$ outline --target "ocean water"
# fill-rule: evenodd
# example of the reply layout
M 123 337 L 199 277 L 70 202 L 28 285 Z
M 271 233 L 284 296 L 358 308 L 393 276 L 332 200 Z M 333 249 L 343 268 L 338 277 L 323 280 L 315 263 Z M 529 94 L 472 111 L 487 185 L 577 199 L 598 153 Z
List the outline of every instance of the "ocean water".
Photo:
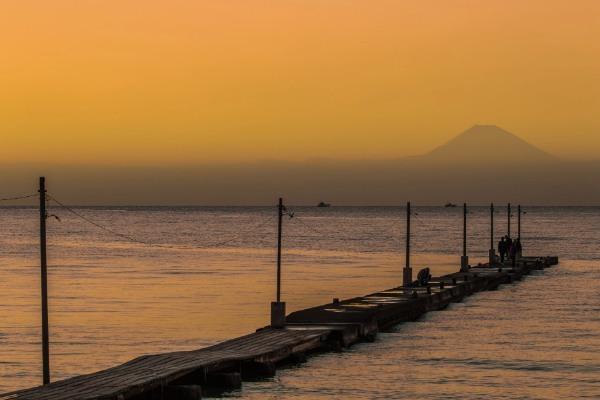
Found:
M 269 323 L 270 302 L 275 300 L 277 207 L 77 207 L 65 208 L 52 201 L 48 211 L 61 219 L 48 218 L 48 243 L 51 376 L 57 380 L 110 367 L 144 354 L 196 349 L 246 334 Z M 559 255 L 560 264 L 495 291 L 479 293 L 438 312 L 430 312 L 417 321 L 401 324 L 390 332 L 380 333 L 375 343 L 359 344 L 340 352 L 312 356 L 306 364 L 279 371 L 272 380 L 244 383 L 243 388 L 222 395 L 240 399 L 335 398 L 539 399 L 600 398 L 600 207 L 523 207 L 521 234 L 525 255 Z M 403 207 L 289 207 L 283 224 L 282 301 L 286 301 L 288 312 L 343 298 L 362 295 L 400 285 L 405 261 L 406 213 Z M 26 207 L 0 207 L 0 394 L 41 384 L 40 306 L 38 210 Z M 411 263 L 414 269 L 429 266 L 435 276 L 458 270 L 462 251 L 462 208 L 414 207 L 411 228 Z M 486 261 L 490 242 L 490 207 L 470 207 L 468 217 L 468 253 L 472 264 Z M 494 243 L 507 232 L 508 215 L 504 206 L 494 214 Z M 516 237 L 517 215 L 511 217 L 511 236 Z

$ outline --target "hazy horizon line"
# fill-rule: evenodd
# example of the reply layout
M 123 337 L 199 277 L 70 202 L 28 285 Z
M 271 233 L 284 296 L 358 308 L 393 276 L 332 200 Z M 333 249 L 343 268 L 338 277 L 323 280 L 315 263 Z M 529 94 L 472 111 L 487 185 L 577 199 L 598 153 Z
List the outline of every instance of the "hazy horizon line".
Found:
M 276 208 L 278 199 L 274 199 L 273 205 L 251 205 L 247 204 L 225 205 L 213 205 L 209 204 L 201 205 L 194 205 L 190 204 L 184 205 L 148 205 L 132 204 L 128 205 L 102 204 L 91 205 L 75 204 L 69 204 L 69 207 L 84 208 L 154 208 L 158 209 L 163 208 L 238 208 L 242 207 L 247 208 Z M 287 207 L 316 208 L 322 209 L 341 208 L 406 208 L 406 204 L 390 205 L 363 205 L 359 204 L 349 205 L 331 205 L 327 207 L 319 207 L 315 204 L 285 204 L 285 197 L 284 204 Z M 600 204 L 596 205 L 546 205 L 524 204 L 511 203 L 511 209 L 519 206 L 533 208 L 595 208 L 600 207 Z M 411 208 L 419 207 L 434 208 L 447 208 L 451 209 L 462 210 L 464 203 L 456 203 L 456 207 L 448 207 L 438 204 L 416 204 L 411 201 Z M 38 199 L 35 204 L 16 204 L 12 205 L 0 204 L 0 208 L 26 208 L 39 209 Z M 494 210 L 507 209 L 507 203 L 494 203 Z M 489 208 L 491 204 L 471 204 L 467 203 L 467 207 Z M 50 205 L 49 208 L 63 208 L 59 205 Z

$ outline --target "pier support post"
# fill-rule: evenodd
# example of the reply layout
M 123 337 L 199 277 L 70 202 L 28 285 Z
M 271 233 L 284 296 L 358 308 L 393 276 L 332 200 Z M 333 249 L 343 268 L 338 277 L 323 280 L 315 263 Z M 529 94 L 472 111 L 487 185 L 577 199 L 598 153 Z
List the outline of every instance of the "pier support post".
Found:
M 242 385 L 242 378 L 241 373 L 237 372 L 218 372 L 207 375 L 207 380 L 206 382 L 207 386 L 222 388 L 240 388 Z
M 463 253 L 461 257 L 461 271 L 466 272 L 469 268 L 468 264 L 467 247 L 467 212 L 468 214 L 466 202 L 465 204 L 464 202 L 463 209 Z
M 202 391 L 200 385 L 168 385 L 165 390 L 163 397 L 167 400 L 202 400 Z
M 46 238 L 46 198 L 45 177 L 39 177 L 39 201 L 40 223 L 40 249 L 41 271 L 41 301 L 42 323 L 42 347 L 43 369 L 43 385 L 50 384 L 49 350 L 49 332 L 48 309 L 47 276 Z
M 469 260 L 468 256 L 461 256 L 461 271 L 464 272 L 468 272 L 469 268 Z
M 489 260 L 489 264 L 491 265 L 495 264 L 495 259 L 494 238 L 494 206 L 492 202 L 490 207 L 491 213 L 490 212 L 491 218 L 491 232 L 490 241 Z
M 276 375 L 276 367 L 274 362 L 266 362 L 249 361 L 245 362 L 242 362 L 241 368 L 242 380 L 245 381 L 257 381 L 268 377 L 272 377 Z
M 410 223 L 411 209 L 410 202 L 407 202 L 406 213 L 407 211 L 407 221 L 406 244 L 406 262 L 405 266 L 403 270 L 403 287 L 407 287 L 411 286 L 412 282 L 412 269 L 410 266 Z
M 285 327 L 286 321 L 286 302 L 271 302 L 271 327 L 277 328 L 281 328 Z

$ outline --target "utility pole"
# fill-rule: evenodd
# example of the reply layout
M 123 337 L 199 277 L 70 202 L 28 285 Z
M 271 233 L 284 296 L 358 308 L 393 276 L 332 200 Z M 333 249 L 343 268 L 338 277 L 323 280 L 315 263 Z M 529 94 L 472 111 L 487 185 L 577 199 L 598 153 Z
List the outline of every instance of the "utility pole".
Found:
M 49 348 L 49 333 L 48 310 L 47 275 L 46 239 L 46 198 L 45 177 L 39 177 L 39 185 L 40 237 L 41 276 L 41 301 L 42 323 L 42 347 L 43 369 L 43 384 L 45 385 L 50 383 Z
M 271 303 L 271 326 L 277 328 L 283 328 L 285 325 L 285 302 L 280 302 L 281 296 L 281 258 L 282 236 L 282 230 L 283 212 L 284 208 L 283 203 L 283 199 L 279 197 L 278 212 L 278 237 L 277 260 L 277 301 Z
M 277 263 L 277 302 L 280 303 L 281 285 L 281 257 L 282 235 L 282 229 L 283 205 L 282 198 L 279 198 L 278 213 L 278 240 Z
M 410 202 L 407 202 L 406 210 L 407 216 L 407 221 L 406 244 L 406 262 L 405 267 L 403 271 L 403 286 L 406 287 L 410 286 L 412 282 L 412 269 L 410 266 L 410 227 L 411 207 Z
M 491 265 L 495 263 L 495 259 L 494 238 L 494 206 L 492 202 L 490 208 L 491 214 L 490 212 L 491 220 L 491 232 L 490 241 L 489 260 L 489 264 Z
M 468 204 L 464 203 L 463 208 L 463 253 L 461 259 L 461 271 L 468 271 L 469 267 L 468 265 L 467 246 L 467 205 Z
M 522 206 L 518 205 L 518 238 L 521 238 L 521 207 Z
M 511 236 L 511 205 L 509 202 L 507 207 L 508 217 L 507 234 L 510 238 Z

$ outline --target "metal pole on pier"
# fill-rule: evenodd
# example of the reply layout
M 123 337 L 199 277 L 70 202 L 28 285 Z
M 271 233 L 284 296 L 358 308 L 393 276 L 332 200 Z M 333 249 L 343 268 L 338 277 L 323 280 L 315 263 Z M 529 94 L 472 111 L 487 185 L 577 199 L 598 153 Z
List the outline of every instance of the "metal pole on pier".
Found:
M 281 296 L 281 258 L 282 236 L 282 226 L 284 206 L 283 205 L 283 199 L 279 197 L 278 212 L 278 239 L 277 262 L 277 301 L 271 303 L 271 327 L 282 328 L 285 326 L 285 302 L 280 302 Z
M 280 302 L 281 282 L 281 255 L 282 233 L 282 225 L 283 209 L 283 205 L 282 198 L 279 198 L 278 211 L 278 240 L 277 263 L 277 302 Z
M 463 208 L 463 253 L 461 259 L 461 271 L 468 271 L 469 265 L 468 267 L 467 245 L 467 205 L 468 204 L 464 203 Z
M 43 384 L 50 384 L 49 349 L 49 333 L 48 310 L 47 272 L 46 241 L 46 200 L 45 177 L 39 177 L 40 230 L 40 247 L 41 269 L 41 301 L 42 323 L 42 347 L 43 369 Z
M 490 212 L 491 220 L 491 232 L 490 241 L 489 260 L 489 264 L 491 265 L 495 263 L 495 259 L 494 238 L 494 206 L 492 202 L 490 208 L 491 214 Z
M 521 236 L 521 207 L 522 206 L 518 205 L 518 236 L 516 237 L 520 238 Z
M 510 238 L 511 234 L 511 205 L 509 202 L 507 207 L 508 217 L 507 234 Z
M 410 223 L 411 209 L 410 202 L 407 202 L 406 210 L 407 214 L 407 221 L 406 244 L 406 262 L 405 267 L 403 270 L 403 286 L 406 287 L 410 286 L 412 282 L 412 269 L 410 266 Z

